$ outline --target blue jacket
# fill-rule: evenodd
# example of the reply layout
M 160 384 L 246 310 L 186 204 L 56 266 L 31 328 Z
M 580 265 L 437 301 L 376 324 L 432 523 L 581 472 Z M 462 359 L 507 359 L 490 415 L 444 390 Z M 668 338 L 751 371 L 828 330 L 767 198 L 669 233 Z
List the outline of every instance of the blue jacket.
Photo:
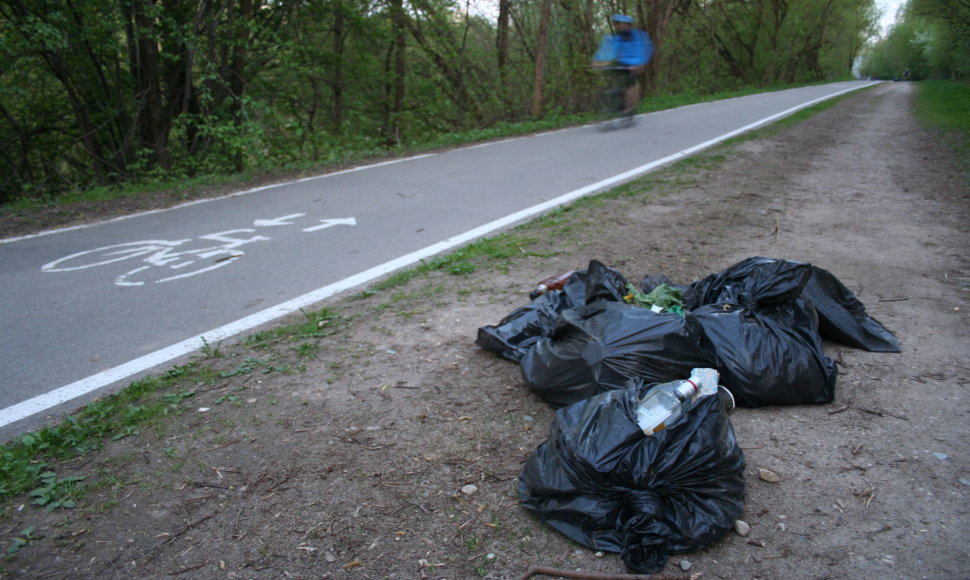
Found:
M 644 30 L 632 29 L 628 37 L 618 34 L 605 36 L 594 58 L 595 61 L 614 62 L 622 66 L 642 66 L 649 62 L 653 53 L 653 45 L 649 36 Z

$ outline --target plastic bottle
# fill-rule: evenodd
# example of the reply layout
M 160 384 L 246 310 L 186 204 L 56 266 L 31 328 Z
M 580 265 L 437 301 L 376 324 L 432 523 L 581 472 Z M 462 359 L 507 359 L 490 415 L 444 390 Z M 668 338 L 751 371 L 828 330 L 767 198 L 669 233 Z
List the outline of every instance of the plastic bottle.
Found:
M 707 396 L 717 393 L 717 372 L 712 369 L 694 369 L 690 378 L 682 381 L 676 381 L 655 386 L 638 404 L 636 408 L 636 420 L 645 435 L 651 436 L 664 429 L 681 415 L 689 403 L 702 396 Z
M 575 273 L 575 270 L 571 270 L 559 275 L 548 278 L 540 282 L 530 294 L 529 297 L 533 300 L 546 293 L 553 290 L 559 290 L 563 288 L 566 282 L 573 273 Z

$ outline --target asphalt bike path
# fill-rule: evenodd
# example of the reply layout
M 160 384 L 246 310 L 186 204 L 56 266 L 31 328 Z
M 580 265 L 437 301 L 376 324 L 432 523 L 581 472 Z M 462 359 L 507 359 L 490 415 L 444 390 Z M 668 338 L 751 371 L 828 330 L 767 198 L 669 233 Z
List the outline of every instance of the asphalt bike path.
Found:
M 382 276 L 520 222 L 588 194 L 604 190 L 717 143 L 827 99 L 874 84 L 856 80 L 775 92 L 640 115 L 632 128 L 610 131 L 592 125 L 504 140 L 366 166 L 85 226 L 0 241 L 0 429 L 20 429 L 35 415 L 67 411 L 110 386 L 117 388 L 152 369 L 191 354 L 207 342 L 213 345 L 342 292 L 360 288 Z

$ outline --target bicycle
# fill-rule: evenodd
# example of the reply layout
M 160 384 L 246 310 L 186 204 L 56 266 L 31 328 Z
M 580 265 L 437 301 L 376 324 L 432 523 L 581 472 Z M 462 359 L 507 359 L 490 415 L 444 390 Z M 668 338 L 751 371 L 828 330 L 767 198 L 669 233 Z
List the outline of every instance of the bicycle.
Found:
M 237 229 L 201 236 L 197 239 L 215 241 L 221 244 L 185 250 L 174 251 L 193 239 L 173 240 L 146 240 L 112 245 L 76 253 L 45 264 L 41 269 L 45 272 L 60 272 L 86 269 L 138 258 L 147 264 L 135 268 L 117 277 L 114 284 L 121 286 L 142 286 L 147 281 L 162 283 L 197 275 L 226 266 L 244 254 L 236 248 L 249 243 L 271 240 L 270 238 L 258 235 L 247 238 L 230 237 L 234 234 L 255 232 L 255 229 Z
M 608 119 L 603 125 L 603 129 L 620 128 L 627 128 L 635 125 L 636 106 L 626 109 L 626 101 L 627 81 L 630 68 L 625 66 L 594 66 L 592 70 L 601 71 L 608 75 L 608 80 L 604 82 L 606 86 L 600 91 L 599 100 L 600 110 Z

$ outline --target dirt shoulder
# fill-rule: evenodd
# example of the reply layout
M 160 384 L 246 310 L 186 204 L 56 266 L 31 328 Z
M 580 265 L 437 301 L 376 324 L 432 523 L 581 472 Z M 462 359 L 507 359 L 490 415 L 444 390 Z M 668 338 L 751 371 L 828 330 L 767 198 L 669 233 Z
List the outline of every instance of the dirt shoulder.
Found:
M 659 272 L 685 284 L 753 255 L 807 261 L 833 272 L 901 340 L 902 354 L 876 354 L 828 344 L 825 352 L 839 364 L 836 397 L 831 405 L 738 409 L 730 417 L 747 462 L 744 519 L 752 529 L 746 538 L 732 532 L 702 551 L 672 557 L 665 572 L 701 574 L 703 578 L 854 578 L 966 578 L 970 553 L 970 410 L 967 393 L 970 362 L 968 312 L 970 189 L 935 136 L 915 125 L 909 113 L 912 85 L 894 82 L 863 91 L 795 127 L 704 153 L 688 164 L 665 170 L 626 187 L 622 194 L 582 202 L 515 233 L 534 239 L 527 256 L 465 276 L 436 271 L 385 293 L 328 302 L 336 316 L 319 336 L 268 346 L 222 345 L 223 357 L 203 361 L 225 376 L 184 387 L 195 393 L 179 413 L 57 469 L 59 478 L 76 475 L 98 485 L 72 510 L 42 511 L 22 497 L 4 506 L 0 542 L 10 547 L 17 538 L 31 540 L 0 566 L 3 577 L 46 578 L 520 578 L 533 564 L 612 574 L 626 572 L 618 554 L 597 554 L 564 538 L 519 507 L 515 482 L 526 458 L 545 438 L 554 411 L 524 386 L 517 366 L 475 346 L 476 331 L 524 304 L 536 279 L 598 260 L 635 280 Z M 777 484 L 758 479 L 759 467 L 780 475 Z

